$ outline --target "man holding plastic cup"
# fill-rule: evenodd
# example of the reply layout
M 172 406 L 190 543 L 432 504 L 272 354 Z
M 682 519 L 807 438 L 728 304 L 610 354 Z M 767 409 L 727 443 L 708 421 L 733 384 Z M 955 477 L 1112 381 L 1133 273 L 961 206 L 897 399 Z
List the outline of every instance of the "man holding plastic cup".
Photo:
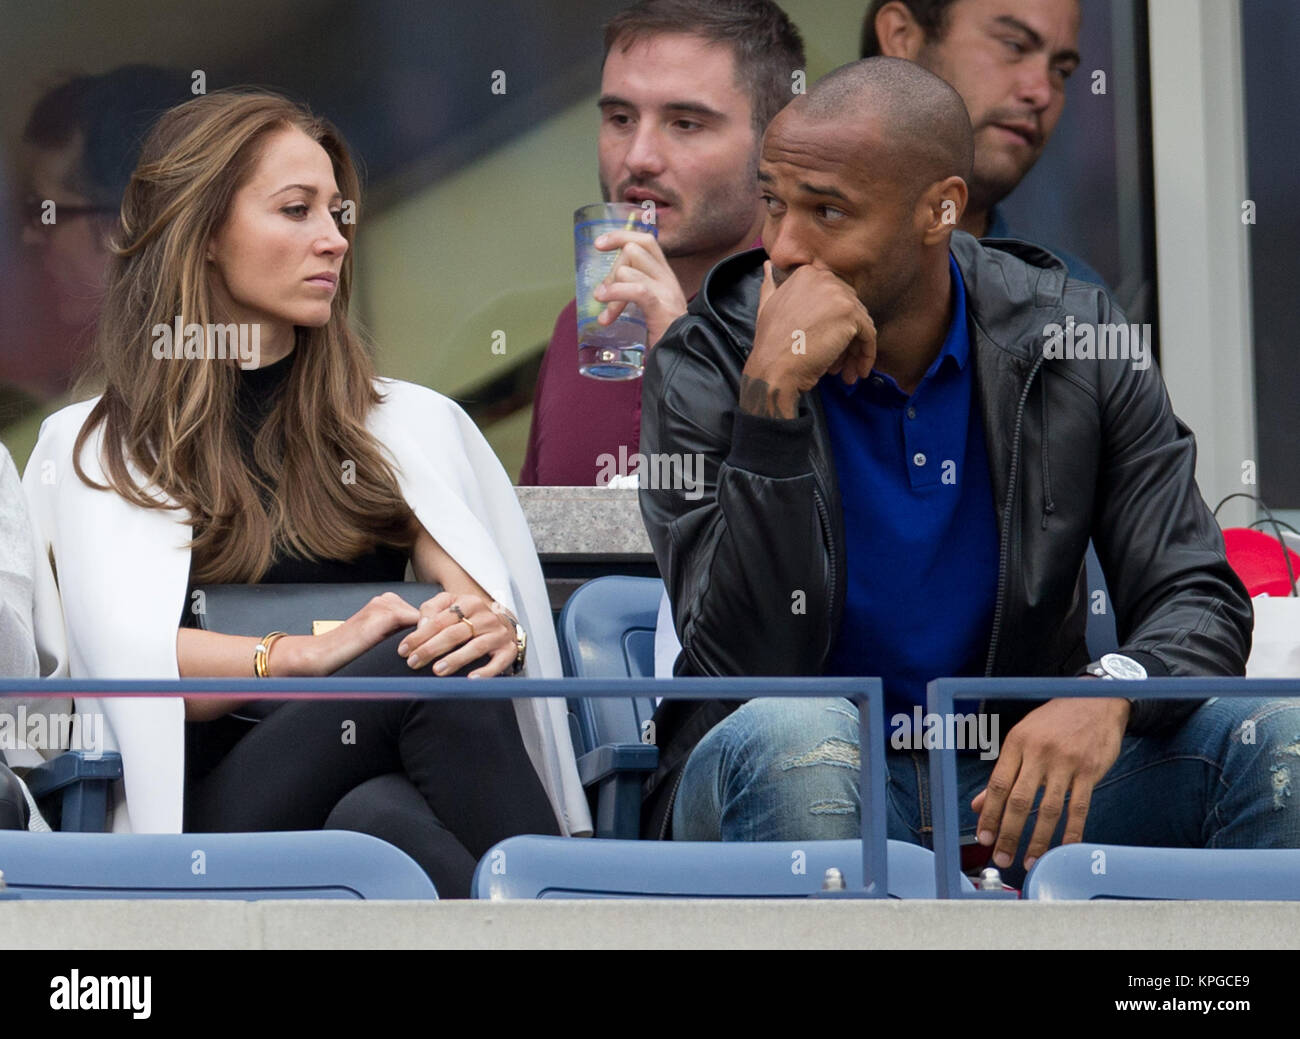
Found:
M 656 242 L 655 202 L 647 198 L 643 207 L 632 203 L 601 203 L 580 207 L 574 214 L 578 359 L 580 373 L 595 379 L 638 379 L 642 376 L 644 352 L 649 345 L 648 322 L 634 298 L 642 299 L 659 322 L 675 311 L 681 290 Z M 635 264 L 646 262 L 664 272 L 658 279 Z
M 767 0 L 643 0 L 616 16 L 606 27 L 598 142 L 599 177 L 603 201 L 636 205 L 653 218 L 654 230 L 613 229 L 595 239 L 594 249 L 618 253 L 617 265 L 596 289 L 595 299 L 606 304 L 598 322 L 611 326 L 631 303 L 645 322 L 645 346 L 648 350 L 685 308 L 706 274 L 718 261 L 757 242 L 762 220 L 756 177 L 758 148 L 768 121 L 790 100 L 803 78 L 803 40 L 781 9 Z M 608 468 L 601 455 L 630 458 L 638 451 L 641 411 L 639 378 L 596 379 L 580 373 L 576 301 L 561 311 L 539 373 L 529 444 L 519 484 L 593 486 Z

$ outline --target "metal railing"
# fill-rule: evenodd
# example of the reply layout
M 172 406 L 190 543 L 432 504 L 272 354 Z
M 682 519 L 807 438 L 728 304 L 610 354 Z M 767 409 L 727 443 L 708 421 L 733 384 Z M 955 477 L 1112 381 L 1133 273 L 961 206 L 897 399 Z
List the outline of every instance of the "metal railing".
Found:
M 884 746 L 883 691 L 879 678 L 774 678 L 574 679 L 512 678 L 508 680 L 421 677 L 403 678 L 329 678 L 251 679 L 121 680 L 55 679 L 0 681 L 0 697 L 46 698 L 163 697 L 254 697 L 258 699 L 458 699 L 491 700 L 530 697 L 586 698 L 654 698 L 700 700 L 743 700 L 758 697 L 813 698 L 842 697 L 857 705 L 860 747 Z M 888 897 L 885 789 L 885 764 L 883 755 L 866 754 L 867 767 L 859 769 L 863 847 L 863 887 L 845 893 L 868 897 Z

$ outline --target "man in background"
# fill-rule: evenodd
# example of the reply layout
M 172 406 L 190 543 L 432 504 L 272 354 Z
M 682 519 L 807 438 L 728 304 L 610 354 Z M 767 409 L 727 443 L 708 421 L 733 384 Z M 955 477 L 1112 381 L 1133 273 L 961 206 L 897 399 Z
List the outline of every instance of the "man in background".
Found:
M 24 127 L 18 158 L 20 181 L 16 184 L 22 216 L 20 261 L 0 285 L 0 313 L 10 334 L 0 338 L 0 434 L 21 469 L 35 440 L 37 428 L 52 403 L 69 390 L 94 333 L 102 297 L 105 270 L 111 256 L 110 241 L 118 223 L 121 198 L 137 162 L 140 146 L 156 118 L 165 110 L 192 97 L 187 75 L 150 66 L 132 65 L 100 74 L 75 76 L 48 90 L 35 104 Z
M 980 238 L 1016 238 L 998 207 L 1036 164 L 1064 112 L 1066 82 L 1079 65 L 1078 40 L 1081 12 L 1078 0 L 872 0 L 865 13 L 859 57 L 887 56 L 911 60 L 944 79 L 957 90 L 969 110 L 975 135 L 975 161 L 967 209 L 958 228 Z M 1049 247 L 1066 265 L 1071 277 L 1105 286 L 1103 278 L 1084 261 L 1061 250 Z
M 627 303 L 635 303 L 646 316 L 648 349 L 680 314 L 716 262 L 755 243 L 762 223 L 756 172 L 759 143 L 768 122 L 791 98 L 805 59 L 800 34 L 780 8 L 767 0 L 643 0 L 616 16 L 606 28 L 598 142 L 599 180 L 604 201 L 654 205 L 658 236 L 623 231 L 607 236 L 606 249 L 622 248 L 621 262 L 601 299 L 609 303 L 607 320 L 613 320 Z M 591 486 L 597 482 L 601 455 L 637 454 L 641 416 L 641 379 L 609 383 L 579 374 L 575 302 L 571 301 L 559 316 L 539 374 L 528 446 L 519 484 Z

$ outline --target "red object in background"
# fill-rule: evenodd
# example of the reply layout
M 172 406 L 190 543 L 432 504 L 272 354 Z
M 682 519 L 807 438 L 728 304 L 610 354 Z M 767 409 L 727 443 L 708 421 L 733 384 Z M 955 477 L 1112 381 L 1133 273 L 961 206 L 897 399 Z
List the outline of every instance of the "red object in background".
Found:
M 1293 574 L 1300 579 L 1300 556 L 1285 547 L 1274 537 L 1262 531 L 1248 528 L 1228 528 L 1223 531 L 1227 558 L 1229 563 L 1245 585 L 1249 595 L 1253 597 L 1262 594 L 1284 597 L 1294 594 L 1283 553 L 1290 559 Z

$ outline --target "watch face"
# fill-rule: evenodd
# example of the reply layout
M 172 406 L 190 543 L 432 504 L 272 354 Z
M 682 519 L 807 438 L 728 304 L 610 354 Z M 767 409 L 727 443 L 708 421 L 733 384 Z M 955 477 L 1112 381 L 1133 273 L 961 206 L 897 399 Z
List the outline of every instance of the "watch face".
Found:
M 1145 680 L 1148 676 L 1146 670 L 1139 662 L 1121 654 L 1109 653 L 1102 656 L 1100 660 L 1100 666 L 1107 674 L 1116 679 L 1125 680 Z

